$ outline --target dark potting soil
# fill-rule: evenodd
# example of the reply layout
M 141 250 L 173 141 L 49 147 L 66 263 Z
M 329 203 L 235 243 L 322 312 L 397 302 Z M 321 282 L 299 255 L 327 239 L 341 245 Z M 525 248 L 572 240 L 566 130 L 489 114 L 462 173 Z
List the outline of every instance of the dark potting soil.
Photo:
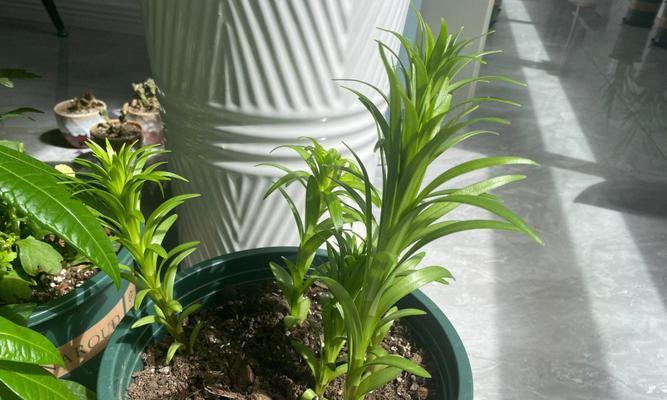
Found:
M 127 140 L 132 139 L 138 137 L 141 133 L 141 127 L 132 123 L 121 123 L 113 122 L 115 123 L 99 124 L 95 129 L 95 133 L 98 137 L 103 138 L 107 137 L 111 139 Z
M 78 263 L 74 260 L 76 253 L 70 248 L 66 246 L 64 240 L 58 238 L 53 235 L 48 235 L 44 240 L 53 246 L 62 254 L 66 261 L 65 266 L 58 274 L 52 275 L 43 273 L 35 278 L 37 284 L 32 288 L 33 301 L 42 304 L 63 296 L 80 287 L 88 280 L 100 271 L 96 268 L 91 267 L 91 264 L 86 262 Z
M 63 296 L 80 287 L 88 280 L 100 271 L 96 268 L 91 268 L 91 264 L 81 264 L 62 269 L 60 273 L 56 275 L 42 274 L 36 279 L 38 284 L 34 287 L 32 292 L 34 300 L 42 304 Z
M 298 400 L 306 388 L 312 386 L 312 378 L 307 367 L 289 343 L 295 336 L 313 349 L 318 342 L 321 323 L 321 314 L 317 301 L 317 293 L 323 289 L 315 288 L 309 292 L 313 306 L 307 321 L 299 328 L 287 334 L 282 319 L 289 309 L 275 285 L 258 284 L 242 291 L 231 288 L 225 291 L 216 308 L 204 310 L 197 316 L 204 324 L 197 341 L 194 354 L 190 356 L 181 353 L 175 356 L 171 365 L 165 367 L 165 355 L 171 340 L 167 339 L 158 345 L 149 347 L 143 355 L 145 368 L 135 373 L 128 393 L 130 400 L 186 400 L 228 399 L 233 400 Z M 371 400 L 436 399 L 438 391 L 435 380 L 419 378 L 405 372 L 382 389 L 369 394 L 366 399 Z M 436 371 L 431 355 L 414 340 L 406 326 L 398 322 L 391 330 L 383 344 L 389 351 L 406 357 L 422 365 L 434 375 Z M 342 377 L 330 384 L 327 399 L 342 400 L 344 381 Z

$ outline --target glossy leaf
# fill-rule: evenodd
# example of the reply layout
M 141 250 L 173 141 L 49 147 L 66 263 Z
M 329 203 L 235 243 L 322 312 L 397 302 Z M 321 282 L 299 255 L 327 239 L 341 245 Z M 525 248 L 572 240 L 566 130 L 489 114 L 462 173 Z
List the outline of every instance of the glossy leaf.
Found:
M 16 324 L 0 316 L 0 360 L 45 365 L 49 364 L 64 365 L 61 357 L 54 345 L 45 337 L 30 329 Z
M 51 275 L 58 274 L 62 268 L 61 264 L 63 260 L 62 255 L 49 244 L 36 239 L 31 236 L 16 241 L 19 251 L 19 258 L 23 269 L 28 275 L 35 276 L 41 271 Z
M 62 184 L 58 183 L 55 170 L 25 154 L 0 145 L 0 198 L 15 207 L 31 219 L 47 228 L 89 259 L 97 266 L 111 277 L 115 284 L 119 284 L 120 276 L 115 253 L 109 240 L 98 221 L 80 201 L 75 200 Z
M 0 361 L 0 383 L 21 399 L 28 400 L 77 400 L 80 399 L 70 392 L 68 386 L 54 377 L 41 366 L 7 361 Z

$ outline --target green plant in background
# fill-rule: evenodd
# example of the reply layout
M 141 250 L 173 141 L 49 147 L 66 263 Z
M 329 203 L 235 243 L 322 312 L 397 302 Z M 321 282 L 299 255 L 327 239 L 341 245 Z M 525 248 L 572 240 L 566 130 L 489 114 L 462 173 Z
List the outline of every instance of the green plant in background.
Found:
M 13 88 L 14 84 L 13 80 L 21 80 L 38 78 L 39 76 L 21 69 L 0 69 L 0 86 L 3 86 L 7 88 Z M 42 113 L 42 111 L 29 107 L 21 107 L 5 112 L 0 112 L 0 121 L 23 116 L 31 119 L 28 113 Z
M 323 366 L 339 374 L 346 373 L 344 396 L 345 400 L 359 400 L 394 379 L 403 371 L 429 378 L 429 373 L 422 367 L 396 354 L 389 354 L 381 345 L 393 322 L 399 318 L 424 314 L 418 309 L 399 309 L 394 305 L 403 297 L 429 283 L 436 282 L 446 284 L 453 278 L 448 270 L 440 266 L 418 267 L 424 257 L 423 247 L 434 240 L 459 232 L 476 229 L 497 229 L 524 233 L 541 244 L 540 239 L 530 227 L 489 192 L 504 185 L 524 179 L 523 175 L 506 175 L 485 179 L 461 187 L 451 186 L 450 181 L 471 172 L 497 166 L 515 164 L 536 165 L 533 161 L 516 157 L 492 157 L 476 159 L 452 166 L 431 180 L 426 180 L 427 168 L 448 150 L 468 138 L 494 132 L 468 129 L 471 125 L 483 122 L 509 123 L 504 119 L 472 116 L 482 102 L 516 103 L 500 98 L 472 98 L 452 105 L 452 94 L 471 83 L 497 80 L 518 83 L 504 77 L 490 76 L 457 80 L 455 75 L 470 62 L 483 62 L 482 57 L 490 52 L 468 55 L 460 54 L 473 40 L 459 40 L 461 30 L 451 36 L 443 19 L 439 36 L 435 37 L 420 15 L 418 15 L 418 35 L 415 45 L 398 33 L 392 32 L 401 42 L 409 58 L 405 66 L 388 47 L 380 43 L 379 50 L 389 81 L 389 94 L 379 92 L 389 105 L 389 117 L 385 118 L 369 98 L 357 91 L 353 91 L 375 119 L 379 134 L 378 146 L 382 163 L 382 191 L 380 207 L 375 208 L 372 199 L 376 191 L 360 159 L 355 155 L 357 168 L 340 168 L 363 182 L 363 188 L 341 185 L 365 223 L 365 235 L 363 239 L 349 232 L 332 232 L 328 252 L 328 261 L 311 277 L 327 285 L 332 298 L 324 303 L 323 321 L 325 332 L 320 349 L 339 349 L 342 336 L 348 350 L 344 362 L 330 358 L 326 351 L 320 351 L 320 359 L 308 348 L 301 352 L 316 377 L 316 389 L 305 392 L 302 399 L 324 398 Z M 498 216 L 501 220 L 474 219 L 470 220 L 444 219 L 462 204 L 479 208 Z M 335 327 L 342 323 L 344 333 L 326 334 L 327 326 Z
M 317 251 L 333 234 L 342 230 L 344 225 L 362 220 L 363 215 L 346 204 L 347 193 L 341 185 L 357 188 L 362 188 L 363 183 L 354 172 L 358 172 L 353 164 L 341 157 L 340 153 L 334 149 L 327 150 L 310 138 L 311 144 L 283 146 L 296 152 L 308 166 L 309 171 L 289 169 L 277 164 L 266 164 L 287 172 L 266 191 L 265 198 L 277 190 L 281 193 L 288 203 L 293 214 L 300 238 L 300 244 L 295 262 L 285 259 L 286 270 L 276 264 L 271 263 L 271 269 L 288 302 L 290 313 L 284 320 L 286 327 L 291 328 L 303 322 L 309 313 L 310 301 L 304 294 L 312 283 L 312 279 L 307 277 L 307 273 L 310 268 Z M 293 183 L 299 183 L 306 192 L 303 219 L 299 214 L 298 207 L 284 188 Z M 328 216 L 326 210 L 333 210 Z
M 151 77 L 144 82 L 140 83 L 133 83 L 132 87 L 135 93 L 135 98 L 128 105 L 134 108 L 148 111 L 160 110 L 160 106 L 157 95 L 158 93 L 158 88 L 155 82 Z
M 124 146 L 116 153 L 107 140 L 106 149 L 90 141 L 87 143 L 98 163 L 81 159 L 74 161 L 88 170 L 77 174 L 85 178 L 74 180 L 80 187 L 79 193 L 95 210 L 99 219 L 131 254 L 135 262 L 135 267 L 122 266 L 122 276 L 137 286 L 137 294 L 134 305 L 137 310 L 147 296 L 152 300 L 154 315 L 145 316 L 134 323 L 133 328 L 157 322 L 165 327 L 174 340 L 167 353 L 167 364 L 180 348 L 191 352 L 200 327 L 196 326 L 187 338 L 183 325 L 187 317 L 200 308 L 200 304 L 193 304 L 185 309 L 173 296 L 174 282 L 179 264 L 196 249 L 198 242 L 189 242 L 181 244 L 168 251 L 162 245 L 165 236 L 178 217 L 171 211 L 187 200 L 199 196 L 195 194 L 184 194 L 168 199 L 154 210 L 146 220 L 141 210 L 141 193 L 146 183 L 151 182 L 159 185 L 172 179 L 186 180 L 178 175 L 158 169 L 164 162 L 149 163 L 149 159 L 168 152 L 150 145 L 135 150 Z

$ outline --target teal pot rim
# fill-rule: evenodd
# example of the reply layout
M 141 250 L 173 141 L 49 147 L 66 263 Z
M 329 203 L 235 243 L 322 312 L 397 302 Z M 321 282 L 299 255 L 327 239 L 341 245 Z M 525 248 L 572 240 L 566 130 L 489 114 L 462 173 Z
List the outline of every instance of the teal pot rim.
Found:
M 442 392 L 438 396 L 438 400 L 473 400 L 473 382 L 470 364 L 464 345 L 454 327 L 437 305 L 420 291 L 415 291 L 397 303 L 402 307 L 419 307 L 427 311 L 427 315 L 404 319 L 412 331 L 433 355 L 438 369 Z M 247 250 L 216 257 L 199 263 L 178 273 L 175 285 L 175 297 L 179 299 L 185 307 L 194 302 L 211 303 L 215 300 L 216 294 L 228 285 L 273 279 L 267 261 L 280 261 L 282 257 L 295 258 L 297 247 L 271 247 Z M 134 372 L 144 367 L 141 355 L 147 346 L 161 339 L 164 334 L 164 327 L 149 325 L 134 329 L 130 328 L 134 321 L 145 314 L 151 304 L 147 304 L 135 315 L 130 315 L 122 321 L 111 337 L 103 355 L 97 383 L 97 400 L 117 400 L 126 399 L 126 394 Z M 327 255 L 321 253 L 322 259 Z
M 94 294 L 102 291 L 114 283 L 106 273 L 99 271 L 96 275 L 84 283 L 81 287 L 77 288 L 64 296 L 44 304 L 41 304 L 36 307 L 30 317 L 28 323 L 29 327 L 35 326 L 46 323 L 48 321 L 70 311 Z M 133 262 L 131 255 L 127 249 L 121 248 L 117 255 L 117 259 L 119 263 L 129 265 Z

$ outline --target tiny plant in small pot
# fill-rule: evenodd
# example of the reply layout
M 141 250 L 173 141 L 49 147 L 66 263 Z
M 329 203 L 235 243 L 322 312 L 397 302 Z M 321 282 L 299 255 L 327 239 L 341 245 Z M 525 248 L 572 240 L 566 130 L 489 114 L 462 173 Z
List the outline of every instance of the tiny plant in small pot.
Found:
M 133 83 L 132 86 L 135 96 L 131 101 L 124 104 L 122 110 L 124 120 L 137 122 L 142 126 L 143 132 L 143 145 L 163 144 L 163 127 L 160 115 L 160 104 L 157 97 L 159 89 L 153 79 L 149 78 L 145 82 L 139 83 Z
M 111 119 L 99 123 L 93 126 L 90 131 L 91 138 L 98 144 L 103 145 L 108 142 L 114 150 L 118 151 L 123 147 L 139 146 L 141 141 L 142 129 L 141 125 L 136 122 L 119 119 Z
M 95 125 L 106 120 L 108 115 L 106 103 L 98 99 L 90 92 L 86 92 L 82 96 L 63 101 L 57 104 L 54 108 L 54 112 L 59 129 L 68 143 L 75 147 L 84 147 L 84 143 L 90 136 L 90 129 Z
M 396 399 L 413 389 L 393 385 L 412 381 L 418 387 L 432 376 L 441 384 L 430 392 L 419 389 L 407 395 L 416 399 L 472 399 L 469 364 L 457 335 L 437 308 L 418 291 L 428 283 L 448 284 L 454 277 L 443 266 L 423 266 L 425 246 L 433 241 L 466 230 L 495 229 L 522 233 L 541 244 L 539 237 L 522 219 L 504 206 L 492 190 L 525 178 L 520 175 L 503 175 L 457 185 L 454 180 L 479 170 L 506 165 L 536 165 L 529 159 L 508 156 L 480 158 L 452 165 L 427 180 L 427 170 L 452 147 L 467 139 L 494 132 L 469 128 L 480 122 L 508 123 L 498 118 L 472 116 L 483 102 L 516 103 L 496 97 L 473 98 L 452 105 L 453 93 L 471 83 L 499 80 L 520 84 L 504 77 L 486 76 L 470 79 L 455 79 L 459 71 L 471 62 L 481 62 L 485 52 L 469 56 L 460 53 L 473 40 L 459 40 L 461 32 L 449 34 L 444 20 L 437 38 L 418 14 L 418 34 L 415 44 L 393 31 L 407 52 L 407 64 L 382 43 L 377 45 L 389 79 L 389 93 L 378 92 L 390 108 L 386 118 L 366 95 L 351 89 L 377 122 L 382 170 L 381 188 L 375 188 L 358 156 L 349 159 L 313 140 L 306 145 L 292 146 L 309 168 L 295 171 L 275 164 L 286 173 L 267 192 L 281 192 L 292 210 L 301 241 L 298 249 L 258 249 L 217 257 L 178 274 L 174 283 L 175 296 L 184 305 L 205 303 L 200 316 L 206 323 L 191 324 L 193 331 L 203 329 L 197 352 L 177 358 L 175 367 L 156 374 L 157 363 L 171 359 L 171 349 L 160 345 L 151 347 L 144 357 L 150 367 L 140 373 L 141 353 L 150 343 L 151 331 L 130 332 L 126 323 L 114 335 L 104 357 L 109 367 L 101 372 L 100 381 L 117 378 L 112 389 L 101 393 L 102 400 L 130 394 L 131 399 L 185 398 L 195 393 L 203 398 L 333 400 Z M 458 219 L 450 214 L 461 206 L 482 209 L 498 218 L 490 219 Z M 305 202 L 301 212 L 285 187 L 293 183 L 305 188 Z M 172 382 L 174 368 L 182 374 L 184 370 L 215 370 L 201 374 L 195 371 L 162 393 L 160 382 Z M 401 346 L 391 345 L 407 325 L 420 339 Z M 421 345 L 425 353 L 437 359 L 435 365 L 405 351 L 406 347 Z M 279 292 L 270 285 L 243 287 L 251 282 L 264 282 L 272 276 Z M 324 253 L 316 251 L 319 246 L 327 247 Z M 283 304 L 275 299 L 282 292 Z

